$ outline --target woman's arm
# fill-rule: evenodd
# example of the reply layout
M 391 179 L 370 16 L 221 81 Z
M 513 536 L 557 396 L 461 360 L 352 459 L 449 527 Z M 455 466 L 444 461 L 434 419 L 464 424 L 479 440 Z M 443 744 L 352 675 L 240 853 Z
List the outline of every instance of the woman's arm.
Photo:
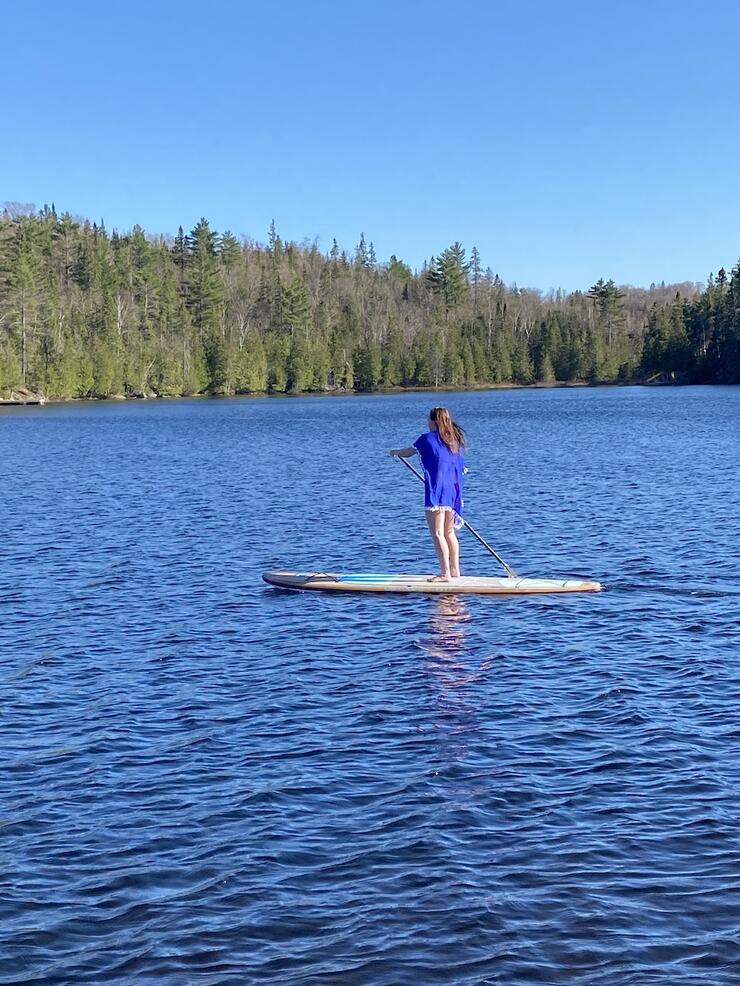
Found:
M 390 457 L 394 457 L 409 458 L 414 455 L 418 454 L 417 450 L 414 446 L 398 449 L 391 449 L 389 453 Z

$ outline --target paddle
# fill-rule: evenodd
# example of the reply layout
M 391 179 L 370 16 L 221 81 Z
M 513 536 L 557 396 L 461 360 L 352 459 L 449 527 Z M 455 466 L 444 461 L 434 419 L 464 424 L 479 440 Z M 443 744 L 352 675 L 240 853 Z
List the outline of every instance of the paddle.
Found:
M 507 563 L 485 540 L 468 522 L 463 519 L 463 524 L 469 531 L 500 563 L 504 568 L 510 578 L 515 579 L 519 578 L 518 574 Z M 414 466 L 409 463 L 405 457 L 397 456 L 409 470 L 413 472 L 422 483 L 424 482 L 424 477 Z

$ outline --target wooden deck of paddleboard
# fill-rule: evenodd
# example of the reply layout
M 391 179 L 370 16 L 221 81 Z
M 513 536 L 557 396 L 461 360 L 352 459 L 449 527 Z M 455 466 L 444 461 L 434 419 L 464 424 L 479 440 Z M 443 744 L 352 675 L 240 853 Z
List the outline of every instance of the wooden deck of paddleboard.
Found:
M 273 571 L 264 573 L 262 579 L 270 585 L 289 589 L 340 592 L 372 592 L 446 594 L 464 593 L 502 595 L 520 595 L 552 593 L 597 592 L 604 588 L 599 582 L 570 579 L 545 579 L 463 576 L 447 582 L 430 582 L 428 576 L 414 575 L 370 573 L 355 573 L 345 574 L 281 572 Z

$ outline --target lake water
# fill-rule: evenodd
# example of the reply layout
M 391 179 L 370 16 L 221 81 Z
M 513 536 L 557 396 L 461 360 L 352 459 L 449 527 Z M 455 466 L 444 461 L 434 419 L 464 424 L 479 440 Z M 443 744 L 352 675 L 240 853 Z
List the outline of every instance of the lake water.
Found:
M 282 592 L 260 583 L 265 568 L 434 572 L 418 481 L 385 453 L 418 437 L 435 395 L 80 404 L 2 410 L 0 414 L 0 834 L 0 978 L 4 983 L 393 984 L 738 984 L 740 975 L 740 388 L 488 391 L 443 396 L 470 435 L 467 518 L 522 575 L 595 577 L 609 586 L 601 595 L 532 598 L 336 596 Z M 500 574 L 495 561 L 463 533 L 464 573 Z

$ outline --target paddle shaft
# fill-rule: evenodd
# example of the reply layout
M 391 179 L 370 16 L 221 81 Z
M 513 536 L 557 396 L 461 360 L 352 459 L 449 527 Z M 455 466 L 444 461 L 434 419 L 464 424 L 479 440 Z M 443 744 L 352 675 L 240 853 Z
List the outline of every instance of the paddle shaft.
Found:
M 519 578 L 518 574 L 508 564 L 488 543 L 468 522 L 463 519 L 463 525 L 500 563 L 511 578 Z M 419 480 L 424 484 L 424 478 L 420 472 L 404 457 L 398 456 L 405 466 L 416 475 Z

